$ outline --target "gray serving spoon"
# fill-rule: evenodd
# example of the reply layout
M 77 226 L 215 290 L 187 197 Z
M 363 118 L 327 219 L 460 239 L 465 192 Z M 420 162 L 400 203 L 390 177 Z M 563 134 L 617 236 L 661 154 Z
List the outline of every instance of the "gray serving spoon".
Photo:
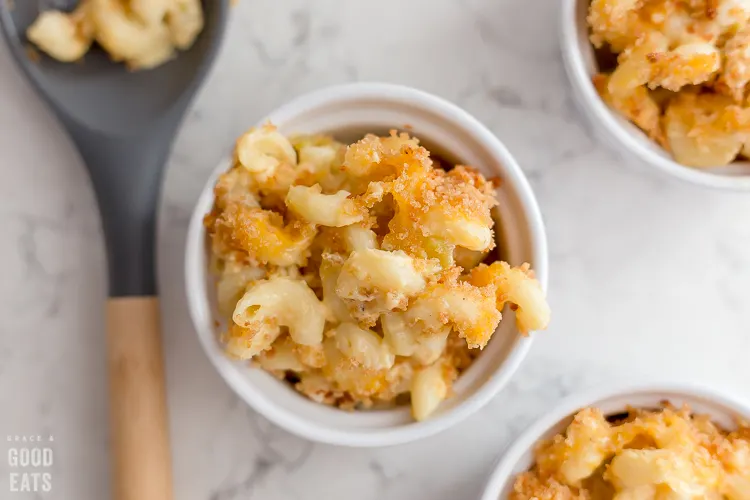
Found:
M 177 127 L 216 55 L 223 37 L 230 0 L 204 0 L 205 27 L 193 47 L 166 64 L 153 70 L 130 72 L 122 65 L 111 62 L 102 51 L 92 50 L 80 64 L 59 63 L 47 57 L 31 60 L 24 32 L 38 15 L 40 2 L 27 0 L 0 1 L 0 23 L 15 60 L 43 99 L 47 102 L 77 147 L 89 171 L 101 214 L 107 250 L 109 277 L 109 297 L 107 305 L 107 355 L 109 376 L 114 498 L 118 500 L 168 500 L 172 498 L 171 464 L 154 263 L 155 243 L 155 216 L 163 170 Z M 76 1 L 58 0 L 54 7 L 71 11 Z

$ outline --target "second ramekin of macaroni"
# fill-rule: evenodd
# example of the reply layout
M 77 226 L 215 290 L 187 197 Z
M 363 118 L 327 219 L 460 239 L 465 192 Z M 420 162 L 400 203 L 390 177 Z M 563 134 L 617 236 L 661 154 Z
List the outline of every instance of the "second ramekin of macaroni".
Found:
M 437 97 L 410 88 L 385 84 L 351 84 L 317 91 L 297 99 L 270 114 L 238 139 L 231 160 L 222 163 L 210 178 L 196 206 L 189 231 L 186 254 L 186 287 L 191 314 L 203 347 L 217 370 L 243 400 L 277 425 L 311 440 L 347 446 L 382 446 L 408 442 L 442 431 L 479 409 L 506 384 L 528 351 L 535 330 L 546 328 L 550 314 L 546 300 L 547 252 L 543 225 L 536 201 L 520 168 L 498 139 L 466 112 Z
M 750 496 L 750 403 L 724 395 L 715 390 L 686 384 L 642 384 L 601 390 L 597 389 L 570 397 L 529 427 L 505 452 L 491 476 L 481 500 L 575 499 L 706 499 L 747 500 Z
M 593 126 L 593 132 L 616 151 L 650 171 L 657 171 L 700 186 L 737 191 L 750 191 L 750 108 L 748 104 L 750 53 L 746 49 L 750 34 L 750 5 L 740 0 L 685 1 L 661 0 L 638 2 L 627 0 L 563 0 L 560 29 L 563 64 L 579 107 Z

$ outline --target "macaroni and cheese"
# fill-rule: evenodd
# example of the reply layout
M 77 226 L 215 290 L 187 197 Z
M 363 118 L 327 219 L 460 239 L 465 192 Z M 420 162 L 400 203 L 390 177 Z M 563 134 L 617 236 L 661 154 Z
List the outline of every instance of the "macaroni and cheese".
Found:
M 748 105 L 750 74 L 750 3 L 744 0 L 592 0 L 587 20 L 591 30 L 591 41 L 596 48 L 608 50 L 617 55 L 617 66 L 611 71 L 594 76 L 594 84 L 604 101 L 631 121 L 672 154 L 676 161 L 687 166 L 702 168 L 728 165 L 739 156 L 746 157 L 750 154 L 750 109 Z
M 733 432 L 727 432 L 711 422 L 707 416 L 693 415 L 687 407 L 679 409 L 668 406 L 660 411 L 630 409 L 625 418 L 606 418 L 598 409 L 588 408 L 577 413 L 564 433 L 540 444 L 536 451 L 536 462 L 531 470 L 517 477 L 510 500 L 571 500 L 576 499 L 585 500 L 750 500 L 750 428 L 746 425 Z
M 43 11 L 27 31 L 27 39 L 50 56 L 62 62 L 71 62 L 79 60 L 87 53 L 94 41 L 107 51 L 112 60 L 125 62 L 130 69 L 147 69 L 161 65 L 173 57 L 177 49 L 184 50 L 190 48 L 203 27 L 204 21 L 201 0 L 82 0 L 74 11 L 70 13 L 53 10 Z
M 495 245 L 491 209 L 497 204 L 494 185 L 473 168 L 458 165 L 449 170 L 435 167 L 428 151 L 414 138 L 394 132 L 384 138 L 370 135 L 347 147 L 326 136 L 285 137 L 270 125 L 248 131 L 236 143 L 232 167 L 217 179 L 213 211 L 205 217 L 217 287 L 218 309 L 229 325 L 221 335 L 227 353 L 236 359 L 249 360 L 282 379 L 292 382 L 297 390 L 316 401 L 349 409 L 388 405 L 410 400 L 415 419 L 426 419 L 451 392 L 451 384 L 489 340 L 499 325 L 506 302 L 515 310 L 518 329 L 523 333 L 547 327 L 550 313 L 544 293 L 527 263 L 515 268 L 502 261 L 483 263 Z

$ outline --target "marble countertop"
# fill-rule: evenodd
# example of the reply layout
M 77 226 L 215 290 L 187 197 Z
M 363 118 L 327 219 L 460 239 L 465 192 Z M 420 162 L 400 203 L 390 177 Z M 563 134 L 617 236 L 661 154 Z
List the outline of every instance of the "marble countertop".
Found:
M 700 382 L 750 400 L 750 196 L 702 190 L 632 168 L 598 143 L 575 108 L 561 66 L 556 35 L 558 8 L 551 0 L 383 1 L 373 2 L 241 0 L 233 11 L 227 42 L 217 64 L 179 132 L 168 167 L 159 224 L 159 277 L 162 291 L 176 494 L 180 500 L 414 499 L 471 499 L 479 492 L 494 461 L 521 429 L 566 394 L 593 384 L 637 378 L 663 378 Z M 550 330 L 540 334 L 529 357 L 508 388 L 481 412 L 444 434 L 413 444 L 386 449 L 364 450 L 315 445 L 285 433 L 251 411 L 223 383 L 202 353 L 188 318 L 182 278 L 183 246 L 190 210 L 207 176 L 237 135 L 266 112 L 297 94 L 333 83 L 367 80 L 389 81 L 422 88 L 460 104 L 490 127 L 516 156 L 532 182 L 547 223 L 551 258 L 550 300 L 554 313 Z M 106 497 L 109 483 L 103 324 L 105 262 L 97 209 L 81 160 L 57 123 L 20 76 L 3 46 L 0 50 L 0 146 L 4 179 L 0 186 L 0 436 L 54 434 L 53 491 L 12 498 L 98 500 Z M 0 497 L 6 498 L 10 465 L 0 457 Z

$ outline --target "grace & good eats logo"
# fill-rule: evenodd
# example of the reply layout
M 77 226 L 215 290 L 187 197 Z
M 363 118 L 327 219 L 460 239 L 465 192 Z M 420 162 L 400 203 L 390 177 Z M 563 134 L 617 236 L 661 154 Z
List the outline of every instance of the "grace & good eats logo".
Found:
M 7 461 L 9 469 L 9 486 L 10 492 L 50 492 L 52 488 L 52 476 L 51 471 L 54 461 L 54 454 L 51 444 L 55 441 L 53 436 L 25 435 L 7 435 Z

